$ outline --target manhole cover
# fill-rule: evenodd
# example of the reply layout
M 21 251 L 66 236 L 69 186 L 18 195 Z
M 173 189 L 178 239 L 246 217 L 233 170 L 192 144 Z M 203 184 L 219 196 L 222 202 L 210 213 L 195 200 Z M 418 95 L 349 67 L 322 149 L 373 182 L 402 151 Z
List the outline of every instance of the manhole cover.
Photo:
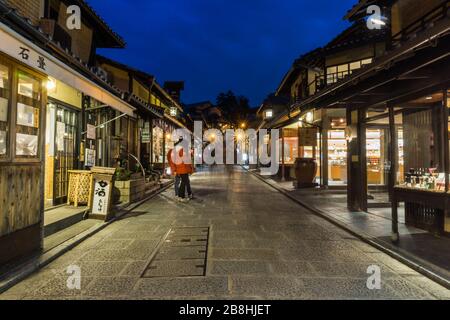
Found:
M 142 275 L 143 278 L 168 277 L 183 277 L 206 276 L 207 254 L 209 238 L 209 227 L 177 227 L 169 230 L 163 238 L 157 248 L 152 255 Z

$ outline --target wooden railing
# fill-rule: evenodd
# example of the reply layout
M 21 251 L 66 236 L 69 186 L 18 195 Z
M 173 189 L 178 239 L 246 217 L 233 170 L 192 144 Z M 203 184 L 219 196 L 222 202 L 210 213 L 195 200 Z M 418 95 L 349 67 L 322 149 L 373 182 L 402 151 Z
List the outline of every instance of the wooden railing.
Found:
M 404 28 L 396 34 L 392 36 L 392 40 L 391 43 L 393 47 L 397 47 L 403 42 L 408 40 L 412 36 L 419 32 L 424 30 L 433 23 L 449 16 L 450 1 L 446 1 L 440 5 L 436 8 L 430 11 L 423 16 Z

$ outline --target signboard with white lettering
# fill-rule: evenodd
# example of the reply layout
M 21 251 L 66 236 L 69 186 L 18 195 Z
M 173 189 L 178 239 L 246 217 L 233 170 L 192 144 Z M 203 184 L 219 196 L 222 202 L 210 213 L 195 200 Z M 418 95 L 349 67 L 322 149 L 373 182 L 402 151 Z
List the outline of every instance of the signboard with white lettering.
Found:
M 149 122 L 145 122 L 144 127 L 141 132 L 141 142 L 144 143 L 151 143 L 150 127 L 150 123 Z

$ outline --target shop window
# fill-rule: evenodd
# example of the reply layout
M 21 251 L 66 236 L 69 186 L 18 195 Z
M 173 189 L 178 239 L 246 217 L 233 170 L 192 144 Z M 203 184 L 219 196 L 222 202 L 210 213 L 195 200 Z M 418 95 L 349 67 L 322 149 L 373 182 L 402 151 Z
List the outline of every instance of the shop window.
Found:
M 373 59 L 371 58 L 367 59 L 365 59 L 361 61 L 361 66 L 364 66 L 372 63 L 373 61 Z
M 345 138 L 345 130 L 339 129 L 337 130 L 332 130 L 328 131 L 328 169 L 329 185 L 343 185 L 347 184 L 347 142 Z
M 165 153 L 166 157 L 165 158 L 166 163 L 168 163 L 167 155 L 169 151 L 175 147 L 174 143 L 172 140 L 174 132 L 175 129 L 173 127 L 169 127 L 165 135 Z
M 8 132 L 9 131 L 8 124 L 9 117 L 10 85 L 10 78 L 9 74 L 10 70 L 7 66 L 0 65 L 0 159 L 6 158 L 9 153 L 9 146 L 8 139 L 9 141 Z
M 351 63 L 349 67 L 350 67 L 350 71 L 356 70 L 361 68 L 361 62 L 359 61 L 357 62 L 355 62 Z
M 369 59 L 365 59 L 339 65 L 335 66 L 332 66 L 327 68 L 327 77 L 326 77 L 328 86 L 329 85 L 335 83 L 340 80 L 343 79 L 349 75 L 354 71 L 359 69 L 365 65 L 370 64 L 371 64 L 373 60 L 372 58 L 367 58 Z
M 349 64 L 345 64 L 345 65 L 338 66 L 338 79 L 342 79 L 349 75 Z
M 155 163 L 162 163 L 163 161 L 163 144 L 164 134 L 163 129 L 158 126 L 154 126 L 152 134 L 153 144 L 153 157 L 152 162 Z
M 38 148 L 39 136 L 39 123 L 41 104 L 41 82 L 33 76 L 23 71 L 19 71 L 18 74 L 17 99 L 16 134 L 16 149 L 15 151 L 16 157 L 23 158 L 37 158 L 39 154 Z
M 296 159 L 298 156 L 298 138 L 290 137 L 284 139 L 284 163 L 287 164 L 294 164 Z M 280 149 L 281 147 L 281 138 L 280 140 Z M 281 151 L 280 154 L 282 154 Z
M 440 131 L 442 127 L 442 120 L 439 111 L 443 104 L 438 99 L 442 99 L 442 95 L 437 94 L 422 98 L 408 102 L 408 108 L 401 109 L 396 112 L 401 112 L 402 129 L 398 131 L 399 137 L 399 160 L 398 179 L 397 184 L 403 187 L 425 190 L 441 191 L 445 191 L 445 167 L 443 161 L 444 158 L 442 153 L 443 147 Z M 428 97 L 434 97 L 437 99 L 431 99 Z
M 367 181 L 369 185 L 387 185 L 387 176 L 389 173 L 388 159 L 387 140 L 387 130 L 383 128 L 376 129 L 368 129 L 366 133 L 366 140 L 367 162 Z
M 337 72 L 337 67 L 335 66 L 336 67 L 331 67 L 327 68 L 327 84 L 331 84 L 337 82 L 337 76 L 336 78 Z

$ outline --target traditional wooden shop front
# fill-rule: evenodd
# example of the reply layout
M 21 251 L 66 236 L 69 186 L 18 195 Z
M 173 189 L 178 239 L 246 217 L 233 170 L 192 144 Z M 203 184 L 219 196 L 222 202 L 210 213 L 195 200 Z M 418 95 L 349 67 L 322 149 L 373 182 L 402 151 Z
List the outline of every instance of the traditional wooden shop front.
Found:
M 299 107 L 303 110 L 310 108 L 334 108 L 345 107 L 347 111 L 346 139 L 348 143 L 348 205 L 350 209 L 366 211 L 368 206 L 368 186 L 369 152 L 367 145 L 369 128 L 376 127 L 383 131 L 385 156 L 381 165 L 386 174 L 385 178 L 388 186 L 388 195 L 392 203 L 394 239 L 398 236 L 397 221 L 398 202 L 405 202 L 405 213 L 407 224 L 416 226 L 438 233 L 449 232 L 448 198 L 449 182 L 449 140 L 448 96 L 450 64 L 449 58 L 450 46 L 449 35 L 450 25 L 447 11 L 439 7 L 429 15 L 433 15 L 433 23 L 425 24 L 415 23 L 419 26 L 414 31 L 414 37 L 398 42 L 396 47 L 377 59 L 373 63 L 300 103 Z
M 86 95 L 95 97 L 104 104 L 133 116 L 134 108 L 60 60 L 36 44 L 21 35 L 5 24 L 0 23 L 0 61 L 0 91 L 1 95 L 0 104 L 0 204 L 0 264 L 25 256 L 42 247 L 42 233 L 44 216 L 45 144 L 47 108 L 47 88 L 51 89 L 50 82 L 54 80 Z
M 281 139 L 281 176 L 294 178 L 292 168 L 297 158 L 314 159 L 317 165 L 317 171 L 313 183 L 317 183 L 326 188 L 345 189 L 347 185 L 347 142 L 345 137 L 346 121 L 346 111 L 344 106 L 338 106 L 334 108 L 299 108 L 302 102 L 335 83 L 347 77 L 358 70 L 371 64 L 375 58 L 382 55 L 385 51 L 386 30 L 368 30 L 365 21 L 357 21 L 322 48 L 316 49 L 299 57 L 283 79 L 275 94 L 276 98 L 285 98 L 290 101 L 280 110 L 264 106 L 264 112 L 271 111 L 271 119 L 266 120 L 265 127 L 274 128 L 283 128 L 283 135 Z M 381 130 L 373 127 L 370 131 L 370 138 L 367 143 L 373 154 L 372 158 L 373 164 L 368 173 L 371 189 L 375 191 L 385 187 L 384 173 L 377 167 L 381 159 L 380 142 L 383 138 Z M 300 143 L 304 137 L 315 130 L 318 137 L 313 141 Z

